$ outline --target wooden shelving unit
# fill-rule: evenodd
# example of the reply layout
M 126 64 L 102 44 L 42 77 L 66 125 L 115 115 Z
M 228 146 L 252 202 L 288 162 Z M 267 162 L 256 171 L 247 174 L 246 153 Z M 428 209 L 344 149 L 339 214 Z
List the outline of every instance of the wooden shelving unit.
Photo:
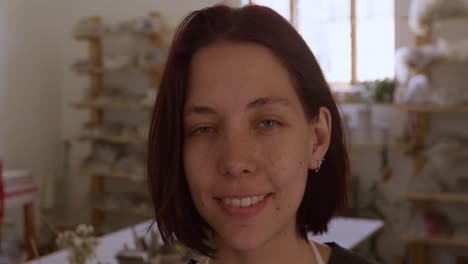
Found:
M 104 207 L 94 206 L 93 209 L 94 210 L 104 214 L 112 214 L 123 215 L 121 214 L 139 216 L 145 218 L 149 218 L 153 216 L 151 212 L 141 210 L 137 208 L 138 209 L 132 208 L 108 208 Z
M 385 147 L 385 146 L 389 148 L 396 149 L 404 148 L 404 144 L 392 143 L 387 144 L 379 142 L 353 142 L 350 144 L 350 148 L 357 149 L 367 149 L 380 148 L 378 149 Z
M 142 183 L 146 180 L 143 178 L 135 177 L 134 175 L 136 174 L 127 172 L 114 169 L 103 170 L 99 170 L 93 169 L 85 168 L 80 171 L 81 176 L 82 175 L 86 175 L 85 176 L 91 177 L 95 175 L 101 175 L 102 177 L 132 181 L 138 183 Z
M 131 35 L 139 37 L 145 37 L 150 38 L 161 41 L 162 43 L 163 39 L 161 37 L 161 33 L 163 34 L 167 34 L 170 32 L 163 32 L 147 31 L 137 32 L 121 30 L 116 30 L 118 31 L 106 31 L 98 33 L 75 33 L 74 36 L 75 39 L 80 40 L 86 41 L 103 38 L 104 37 L 113 37 L 118 36 Z
M 406 193 L 404 197 L 408 200 L 413 202 L 424 203 L 438 202 L 439 203 L 452 203 L 467 204 L 468 206 L 468 193 L 426 193 L 408 192 L 410 193 Z
M 454 247 L 468 248 L 468 238 L 433 236 L 420 236 L 409 233 L 401 235 L 401 240 L 408 246 L 412 255 L 412 263 L 419 264 L 425 264 L 430 263 L 429 252 L 431 246 Z M 427 105 L 401 105 L 400 107 L 409 113 L 416 121 L 416 126 L 412 141 L 414 143 L 423 145 L 431 126 L 431 118 L 433 114 L 468 113 L 468 105 L 449 106 Z M 404 198 L 411 202 L 413 206 L 413 213 L 431 203 L 450 203 L 468 205 L 468 193 L 431 193 L 409 192 L 404 195 Z M 451 20 L 460 19 L 468 19 L 468 13 L 467 15 L 455 17 L 452 19 L 445 19 L 442 21 L 433 21 L 428 35 L 416 37 L 415 42 L 418 47 L 432 43 L 432 31 L 434 26 Z M 437 63 L 456 63 L 456 61 L 446 61 L 445 60 L 435 62 L 420 70 L 420 73 L 425 74 L 431 79 L 430 67 Z M 416 167 L 416 174 L 420 173 L 425 162 L 424 158 L 417 156 L 415 157 Z
M 401 108 L 409 112 L 420 113 L 468 113 L 468 105 L 450 106 L 425 105 L 402 105 Z
M 468 248 L 468 237 L 466 238 L 461 238 L 439 237 L 427 237 L 408 234 L 405 234 L 401 236 L 401 238 L 405 243 L 410 244 L 416 246 L 424 245 L 425 246 L 434 246 L 455 247 L 459 247 Z
M 72 103 L 72 107 L 73 106 L 80 109 L 87 109 L 85 108 L 94 109 L 121 109 L 125 110 L 146 111 L 151 111 L 153 106 L 148 104 L 137 102 L 121 100 L 122 101 L 116 101 L 90 100 L 86 100 L 88 101 L 84 101 Z
M 102 74 L 118 72 L 146 72 L 155 74 L 159 77 L 161 74 L 161 69 L 157 68 L 149 67 L 142 67 L 136 66 L 130 65 L 132 66 L 126 66 L 119 68 L 113 69 L 102 67 L 90 67 L 82 68 L 79 67 L 75 69 L 77 73 L 84 74 Z
M 136 136 L 123 136 L 103 135 L 83 135 L 79 137 L 82 140 L 103 141 L 111 143 L 120 144 L 121 144 L 142 145 L 146 143 L 146 139 Z
M 399 105 L 392 103 L 381 103 L 377 102 L 377 103 L 355 102 L 338 102 L 340 106 L 364 106 L 381 107 L 396 107 Z
M 104 80 L 105 75 L 111 73 L 134 72 L 143 74 L 149 78 L 150 85 L 153 89 L 157 89 L 162 73 L 162 67 L 144 66 L 131 65 L 123 67 L 110 69 L 103 67 L 103 39 L 110 37 L 130 36 L 136 38 L 143 38 L 153 47 L 163 50 L 166 48 L 164 40 L 169 32 L 166 30 L 159 32 L 150 31 L 142 32 L 119 31 L 87 34 L 74 34 L 75 39 L 88 43 L 88 59 L 94 66 L 90 67 L 86 66 L 74 66 L 73 70 L 82 75 L 90 77 L 90 88 L 93 94 L 99 94 L 104 91 L 105 87 Z M 101 98 L 100 97 L 87 99 L 82 101 L 72 103 L 73 107 L 80 109 L 88 110 L 90 114 L 90 123 L 97 125 L 102 125 L 104 121 L 104 115 L 107 110 L 117 109 L 121 111 L 139 111 L 148 116 L 148 122 L 153 105 L 136 101 L 125 100 L 125 98 L 118 97 L 114 98 L 110 97 Z M 116 169 L 96 169 L 83 167 L 79 170 L 80 174 L 91 177 L 90 195 L 97 195 L 111 192 L 106 186 L 106 182 L 115 180 L 133 182 L 141 186 L 142 190 L 138 192 L 140 194 L 146 191 L 144 183 L 145 179 L 136 173 L 132 174 L 130 169 L 128 172 Z M 78 139 L 89 141 L 92 145 L 99 144 L 103 142 L 107 144 L 115 144 L 119 146 L 135 145 L 144 149 L 147 139 L 141 136 L 135 135 L 117 135 L 113 135 L 93 133 L 88 133 L 84 132 Z M 96 206 L 91 206 L 91 223 L 99 230 L 104 222 L 107 214 L 133 215 L 143 217 L 151 217 L 150 212 L 142 212 L 137 204 L 134 208 L 119 208 L 117 204 L 115 208 L 104 208 Z M 89 18 L 93 25 L 102 25 L 102 18 L 97 16 Z M 160 15 L 158 12 L 152 12 L 149 16 L 158 19 Z
M 388 107 L 401 109 L 403 111 L 418 113 L 468 113 L 468 105 L 447 106 L 443 106 L 426 104 L 417 105 L 417 104 L 411 105 L 413 104 L 403 104 L 381 103 L 372 103 L 350 102 L 343 103 L 338 103 L 342 106 L 361 106 L 384 107 Z

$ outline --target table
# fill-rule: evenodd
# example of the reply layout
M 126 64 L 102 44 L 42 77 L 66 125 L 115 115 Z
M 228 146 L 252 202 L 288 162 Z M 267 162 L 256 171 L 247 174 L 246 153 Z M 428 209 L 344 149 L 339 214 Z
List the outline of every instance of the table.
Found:
M 31 258 L 36 255 L 34 246 L 35 248 L 36 237 L 34 215 L 34 201 L 36 198 L 38 191 L 37 187 L 32 181 L 31 184 L 26 184 L 15 190 L 10 192 L 6 191 L 4 199 L 4 203 L 5 209 L 8 209 L 22 207 L 23 211 L 24 240 L 29 258 Z M 3 173 L 4 180 L 8 178 L 15 177 L 19 175 L 23 176 L 29 174 L 29 172 L 22 170 L 5 170 Z
M 383 221 L 374 219 L 351 218 L 341 217 L 337 217 L 332 220 L 329 225 L 329 232 L 321 235 L 315 236 L 309 235 L 309 239 L 313 240 L 320 243 L 331 242 L 335 242 L 344 248 L 349 249 L 354 249 L 360 244 L 374 234 L 383 227 Z
M 319 236 L 310 236 L 309 238 L 321 243 L 334 241 L 341 246 L 348 249 L 353 248 L 379 230 L 383 225 L 383 221 L 379 220 L 351 218 L 334 218 L 331 222 L 329 232 Z M 135 247 L 131 228 L 125 228 L 125 229 L 106 235 L 101 238 L 101 242 L 97 249 L 98 260 L 111 264 L 118 264 L 115 256 L 119 250 L 121 250 L 126 243 L 130 248 Z M 29 262 L 26 264 L 59 264 L 68 263 L 67 259 L 68 253 L 66 249 Z M 138 236 L 144 235 L 152 222 L 148 221 L 135 226 L 135 230 Z M 92 264 L 96 264 L 98 261 L 91 261 Z

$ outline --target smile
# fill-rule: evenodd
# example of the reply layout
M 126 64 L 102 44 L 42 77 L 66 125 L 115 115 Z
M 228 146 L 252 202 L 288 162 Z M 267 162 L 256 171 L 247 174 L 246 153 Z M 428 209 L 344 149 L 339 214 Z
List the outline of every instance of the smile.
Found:
M 267 193 L 269 194 L 257 195 L 233 195 L 229 197 L 215 198 L 220 206 L 223 212 L 232 217 L 239 218 L 249 218 L 253 217 L 261 212 L 265 207 L 272 197 L 273 193 Z
M 225 198 L 221 199 L 222 203 L 233 206 L 238 207 L 249 207 L 254 205 L 262 201 L 268 195 L 258 195 L 260 196 L 255 196 L 240 198 Z

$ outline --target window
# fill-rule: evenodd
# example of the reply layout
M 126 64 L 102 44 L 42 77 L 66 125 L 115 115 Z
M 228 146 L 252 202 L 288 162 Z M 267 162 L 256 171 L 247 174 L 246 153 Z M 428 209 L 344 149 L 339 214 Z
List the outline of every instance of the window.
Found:
M 327 79 L 334 87 L 347 86 L 356 82 L 376 80 L 394 76 L 394 36 L 395 32 L 394 21 L 394 0 L 266 0 L 250 0 L 251 3 L 268 6 L 282 15 L 292 23 L 308 44 L 322 68 Z

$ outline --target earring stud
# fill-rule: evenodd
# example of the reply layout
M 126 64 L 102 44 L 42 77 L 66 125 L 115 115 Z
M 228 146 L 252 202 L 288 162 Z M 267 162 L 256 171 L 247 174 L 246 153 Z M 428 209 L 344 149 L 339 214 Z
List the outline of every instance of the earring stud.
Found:
M 319 172 L 322 165 L 325 159 L 323 158 L 319 160 L 318 161 L 318 166 L 315 170 L 316 174 L 317 173 Z

